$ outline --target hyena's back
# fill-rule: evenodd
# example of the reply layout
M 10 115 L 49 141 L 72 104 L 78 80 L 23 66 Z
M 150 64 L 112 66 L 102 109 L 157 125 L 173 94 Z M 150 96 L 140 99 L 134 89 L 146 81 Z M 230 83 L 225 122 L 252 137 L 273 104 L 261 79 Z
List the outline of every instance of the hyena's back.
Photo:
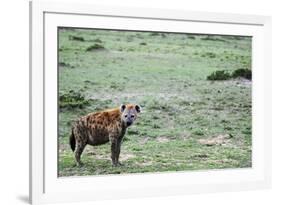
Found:
M 116 109 L 106 110 L 101 112 L 91 113 L 87 115 L 82 117 L 74 123 L 70 139 L 70 143 L 72 150 L 75 150 L 75 139 L 78 144 L 83 143 L 81 144 L 100 145 L 109 142 L 109 135 L 118 135 L 118 132 L 120 132 L 121 122 L 120 112 L 118 108 Z

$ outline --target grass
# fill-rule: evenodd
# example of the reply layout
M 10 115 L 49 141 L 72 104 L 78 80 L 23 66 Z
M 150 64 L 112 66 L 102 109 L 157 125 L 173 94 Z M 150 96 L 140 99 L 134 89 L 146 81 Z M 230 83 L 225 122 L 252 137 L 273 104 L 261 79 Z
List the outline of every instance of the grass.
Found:
M 127 32 L 79 29 L 59 29 L 59 38 L 59 103 L 60 107 L 59 114 L 59 176 L 72 176 L 155 172 L 197 170 L 251 167 L 251 80 L 233 77 L 222 81 L 209 81 L 206 77 L 219 70 L 233 75 L 239 68 L 251 69 L 251 38 L 247 37 L 157 33 L 151 32 Z M 122 103 L 139 103 L 143 110 L 134 125 L 127 130 L 121 151 L 120 161 L 125 165 L 117 168 L 111 166 L 109 144 L 94 147 L 87 146 L 82 156 L 84 167 L 76 167 L 73 153 L 68 144 L 72 121 L 90 112 L 118 106 Z M 79 37 L 85 40 L 74 40 L 71 36 Z

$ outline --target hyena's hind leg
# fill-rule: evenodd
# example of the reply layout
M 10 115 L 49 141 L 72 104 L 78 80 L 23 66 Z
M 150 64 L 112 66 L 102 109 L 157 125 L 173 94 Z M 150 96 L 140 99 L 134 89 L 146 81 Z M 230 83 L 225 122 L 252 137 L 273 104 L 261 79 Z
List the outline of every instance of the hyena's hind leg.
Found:
M 77 166 L 82 166 L 83 164 L 81 161 L 81 155 L 86 145 L 86 143 L 77 143 L 74 153 L 75 154 L 75 158 Z
M 84 149 L 87 144 L 87 142 L 80 134 L 78 129 L 74 127 L 72 130 L 72 132 L 70 138 L 70 143 L 71 149 L 72 149 L 74 153 L 77 166 L 81 166 L 82 164 L 81 159 L 81 155 Z

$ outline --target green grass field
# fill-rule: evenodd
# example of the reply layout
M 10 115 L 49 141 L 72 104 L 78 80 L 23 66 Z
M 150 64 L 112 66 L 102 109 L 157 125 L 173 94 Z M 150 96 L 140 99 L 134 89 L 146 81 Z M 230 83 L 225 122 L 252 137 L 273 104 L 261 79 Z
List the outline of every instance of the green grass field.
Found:
M 251 81 L 243 78 L 233 78 L 226 80 L 211 81 L 206 78 L 213 72 L 220 70 L 228 72 L 243 68 L 251 69 L 251 37 L 204 35 L 134 32 L 78 29 L 59 29 L 59 135 L 59 176 L 72 176 L 153 172 L 196 170 L 251 167 Z M 121 149 L 120 160 L 124 165 L 120 167 L 111 167 L 110 148 L 109 144 L 93 147 L 88 145 L 82 155 L 83 167 L 75 167 L 74 155 L 68 143 L 72 122 L 78 118 L 88 113 L 118 106 L 123 103 L 137 103 L 142 107 L 142 111 L 134 125 L 127 130 Z

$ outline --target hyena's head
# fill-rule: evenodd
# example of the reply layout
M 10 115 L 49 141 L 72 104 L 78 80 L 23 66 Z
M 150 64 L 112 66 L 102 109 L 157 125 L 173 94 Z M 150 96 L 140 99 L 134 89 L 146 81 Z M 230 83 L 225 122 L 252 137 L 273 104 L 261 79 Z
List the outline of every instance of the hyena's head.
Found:
M 124 123 L 126 126 L 127 127 L 128 127 L 133 124 L 133 123 L 136 119 L 137 118 L 137 114 L 140 113 L 141 109 L 139 105 L 132 104 L 128 104 L 126 105 L 123 104 L 120 106 L 120 110 L 122 114 L 121 115 L 121 119 Z

